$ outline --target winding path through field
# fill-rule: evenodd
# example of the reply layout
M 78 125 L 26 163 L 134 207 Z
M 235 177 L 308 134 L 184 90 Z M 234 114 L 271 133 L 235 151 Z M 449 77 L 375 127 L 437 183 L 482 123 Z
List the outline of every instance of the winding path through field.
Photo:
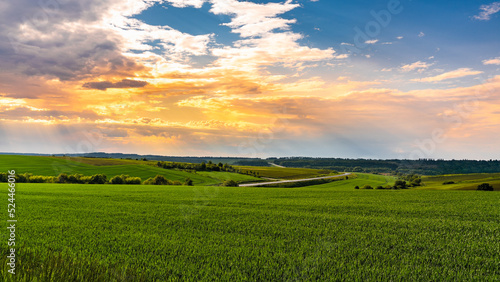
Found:
M 269 162 L 267 163 L 270 164 L 272 166 L 282 168 L 286 168 L 286 167 L 279 165 Z
M 240 184 L 239 187 L 253 187 L 265 185 L 276 184 L 287 183 L 302 182 L 307 181 L 324 179 L 342 177 L 351 175 L 351 173 L 346 173 L 342 174 L 336 175 L 322 177 L 310 178 L 306 179 L 290 180 L 275 181 L 271 182 L 252 183 L 244 184 Z

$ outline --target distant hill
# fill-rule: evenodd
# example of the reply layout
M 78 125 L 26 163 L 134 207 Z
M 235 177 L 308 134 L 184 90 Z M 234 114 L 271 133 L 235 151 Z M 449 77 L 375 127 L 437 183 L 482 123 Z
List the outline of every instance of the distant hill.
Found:
M 193 163 L 198 164 L 203 162 L 226 163 L 230 165 L 249 166 L 270 166 L 269 162 L 286 167 L 295 168 L 303 168 L 328 169 L 338 171 L 397 174 L 410 174 L 414 173 L 424 175 L 460 174 L 473 173 L 495 173 L 500 172 L 500 160 L 458 160 L 428 159 L 412 160 L 390 159 L 364 159 L 330 158 L 292 157 L 286 157 L 278 158 L 274 157 L 265 159 L 259 158 L 229 157 L 217 157 L 209 156 L 203 157 L 147 155 L 114 153 L 94 152 L 93 153 L 77 154 L 56 154 L 0 153 L 0 155 L 54 156 L 101 158 L 140 160 L 146 159 L 150 161 L 163 161 Z
M 234 164 L 241 165 L 268 166 L 267 162 L 259 158 L 226 157 L 217 157 L 207 156 L 203 157 L 183 156 L 172 156 L 150 155 L 129 154 L 97 152 L 77 154 L 48 154 L 26 153 L 7 153 L 1 152 L 0 155 L 14 155 L 37 156 L 55 156 L 62 157 L 60 156 L 77 157 L 104 158 L 140 160 L 146 158 L 147 160 L 176 162 L 193 163 L 199 163 L 211 161 L 214 163 L 226 163 L 232 165 Z
M 329 169 L 338 171 L 361 172 L 375 173 L 408 174 L 417 173 L 415 174 L 430 175 L 454 174 L 477 173 L 493 173 L 500 172 L 500 160 L 436 160 L 432 159 L 406 160 L 393 159 L 389 160 L 371 159 L 354 159 L 332 158 L 318 158 L 296 157 L 288 158 L 272 158 L 273 163 L 287 167 Z

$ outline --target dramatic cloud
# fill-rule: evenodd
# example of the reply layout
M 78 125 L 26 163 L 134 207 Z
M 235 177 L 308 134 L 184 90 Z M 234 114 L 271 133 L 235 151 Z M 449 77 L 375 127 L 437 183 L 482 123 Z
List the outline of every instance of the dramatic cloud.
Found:
M 122 54 L 122 38 L 109 27 L 110 18 L 115 18 L 112 11 L 119 9 L 124 16 L 132 13 L 127 9 L 139 11 L 149 6 L 143 2 L 139 2 L 117 1 L 102 2 L 94 1 L 66 2 L 48 1 L 34 5 L 32 1 L 22 1 L 10 2 L 4 6 L 0 23 L 0 60 L 3 68 L 14 70 L 28 76 L 42 76 L 64 80 L 76 80 L 87 77 L 104 74 L 111 75 L 130 74 L 142 70 L 143 66 Z
M 439 82 L 444 80 L 463 77 L 468 76 L 475 75 L 483 73 L 482 71 L 475 71 L 469 68 L 462 68 L 456 70 L 444 73 L 436 76 L 423 78 L 421 79 L 414 79 L 411 81 L 428 82 Z
M 263 66 L 268 66 L 279 63 L 292 67 L 296 66 L 297 63 L 311 61 L 321 61 L 333 59 L 335 51 L 331 48 L 324 50 L 317 48 L 312 48 L 300 45 L 297 41 L 304 37 L 299 34 L 288 32 L 283 33 L 272 33 L 264 35 L 259 38 L 246 39 L 236 42 L 234 47 L 227 47 L 220 49 L 213 49 L 212 54 L 220 58 L 214 63 L 223 66 L 245 66 L 246 68 L 253 69 Z
M 494 2 L 488 5 L 483 5 L 478 8 L 482 11 L 477 15 L 473 16 L 473 18 L 478 20 L 482 20 L 486 21 L 491 19 L 491 15 L 498 13 L 500 10 L 500 2 Z
M 444 118 L 463 113 L 453 106 L 490 89 L 488 98 L 484 95 L 462 121 L 463 128 L 480 139 L 477 144 L 492 146 L 495 140 L 490 132 L 500 132 L 498 77 L 482 84 L 477 80 L 455 80 L 444 89 L 420 89 L 427 85 L 411 81 L 436 82 L 480 74 L 478 70 L 464 68 L 435 75 L 452 64 L 437 54 L 423 54 L 412 46 L 404 46 L 413 39 L 402 40 L 401 31 L 389 25 L 380 39 L 363 38 L 371 47 L 348 60 L 349 54 L 338 54 L 331 46 L 355 48 L 352 44 L 342 43 L 335 33 L 326 33 L 336 24 L 319 19 L 311 25 L 306 14 L 320 4 L 316 1 L 164 0 L 128 0 L 36 1 L 21 0 L 0 2 L 0 133 L 10 138 L 0 140 L 3 151 L 76 152 L 91 150 L 99 151 L 191 155 L 288 155 L 292 154 L 370 157 L 386 157 L 411 150 L 413 141 L 420 136 L 428 136 L 431 128 L 445 128 L 455 142 L 467 140 L 458 130 L 448 129 Z M 475 59 L 485 65 L 499 65 L 498 53 L 487 53 Z M 90 133 L 100 135 L 89 149 L 80 146 Z M 433 76 L 417 79 L 432 66 L 436 67 Z M 207 17 L 182 18 L 198 13 Z M 389 38 L 400 39 L 390 46 Z M 428 58 L 426 63 L 414 58 Z M 172 17 L 172 9 L 180 18 Z
M 139 88 L 144 87 L 149 84 L 148 83 L 144 81 L 131 80 L 127 79 L 123 79 L 122 81 L 116 82 L 115 83 L 107 81 L 92 82 L 88 82 L 83 85 L 84 88 L 103 90 L 105 90 L 109 88 Z

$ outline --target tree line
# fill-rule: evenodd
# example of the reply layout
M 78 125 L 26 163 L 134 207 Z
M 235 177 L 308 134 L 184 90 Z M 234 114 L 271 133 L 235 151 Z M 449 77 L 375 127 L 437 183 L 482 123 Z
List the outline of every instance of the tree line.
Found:
M 453 174 L 482 173 L 491 173 L 500 172 L 500 160 L 454 160 L 432 159 L 407 160 L 393 159 L 386 160 L 376 159 L 355 159 L 333 158 L 319 158 L 297 157 L 287 157 L 285 158 L 269 158 L 268 160 L 276 164 L 288 167 L 326 169 L 331 169 L 339 171 L 374 173 L 386 173 L 395 175 L 400 174 L 411 174 L 432 175 Z
M 220 162 L 217 164 L 211 162 L 213 161 L 208 161 L 207 163 L 203 162 L 199 164 L 189 163 L 167 162 L 162 161 L 158 161 L 156 165 L 159 167 L 166 169 L 177 169 L 191 172 L 196 171 L 218 171 L 231 172 L 235 172 L 235 168 L 227 163 L 223 164 Z

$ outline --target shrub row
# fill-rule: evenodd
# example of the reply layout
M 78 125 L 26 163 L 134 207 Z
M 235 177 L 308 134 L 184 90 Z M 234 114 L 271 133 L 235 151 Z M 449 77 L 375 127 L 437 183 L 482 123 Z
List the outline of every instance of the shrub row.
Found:
M 44 176 L 34 175 L 30 173 L 26 173 L 22 174 L 17 174 L 15 175 L 15 179 L 17 183 L 55 183 L 57 182 L 57 178 L 53 176 Z M 6 173 L 0 173 L 0 182 L 8 182 L 8 174 Z
M 366 184 L 360 188 L 359 186 L 355 186 L 354 189 L 364 189 L 368 190 L 373 189 L 382 190 L 386 189 L 387 190 L 393 189 L 391 190 L 402 189 L 409 189 L 405 186 L 397 185 L 390 185 L 382 186 L 380 185 L 375 187 L 375 188 L 370 185 Z
M 165 178 L 164 176 L 160 175 L 150 178 L 142 182 L 141 178 L 127 175 L 117 175 L 108 180 L 106 175 L 102 174 L 98 174 L 87 176 L 80 174 L 70 174 L 62 173 L 57 176 L 46 176 L 34 175 L 30 173 L 26 173 L 22 174 L 16 174 L 15 178 L 17 183 L 57 183 L 80 184 L 129 184 L 162 185 L 187 185 L 192 186 L 193 182 L 189 177 L 183 183 L 179 181 L 172 181 Z M 8 173 L 0 173 L 0 182 L 8 182 Z
M 160 175 L 156 175 L 155 177 L 147 178 L 149 179 L 145 180 L 143 184 L 148 185 L 184 185 L 191 186 L 193 185 L 193 181 L 191 179 L 187 178 L 183 183 L 179 181 L 172 181 L 165 178 L 164 176 Z

